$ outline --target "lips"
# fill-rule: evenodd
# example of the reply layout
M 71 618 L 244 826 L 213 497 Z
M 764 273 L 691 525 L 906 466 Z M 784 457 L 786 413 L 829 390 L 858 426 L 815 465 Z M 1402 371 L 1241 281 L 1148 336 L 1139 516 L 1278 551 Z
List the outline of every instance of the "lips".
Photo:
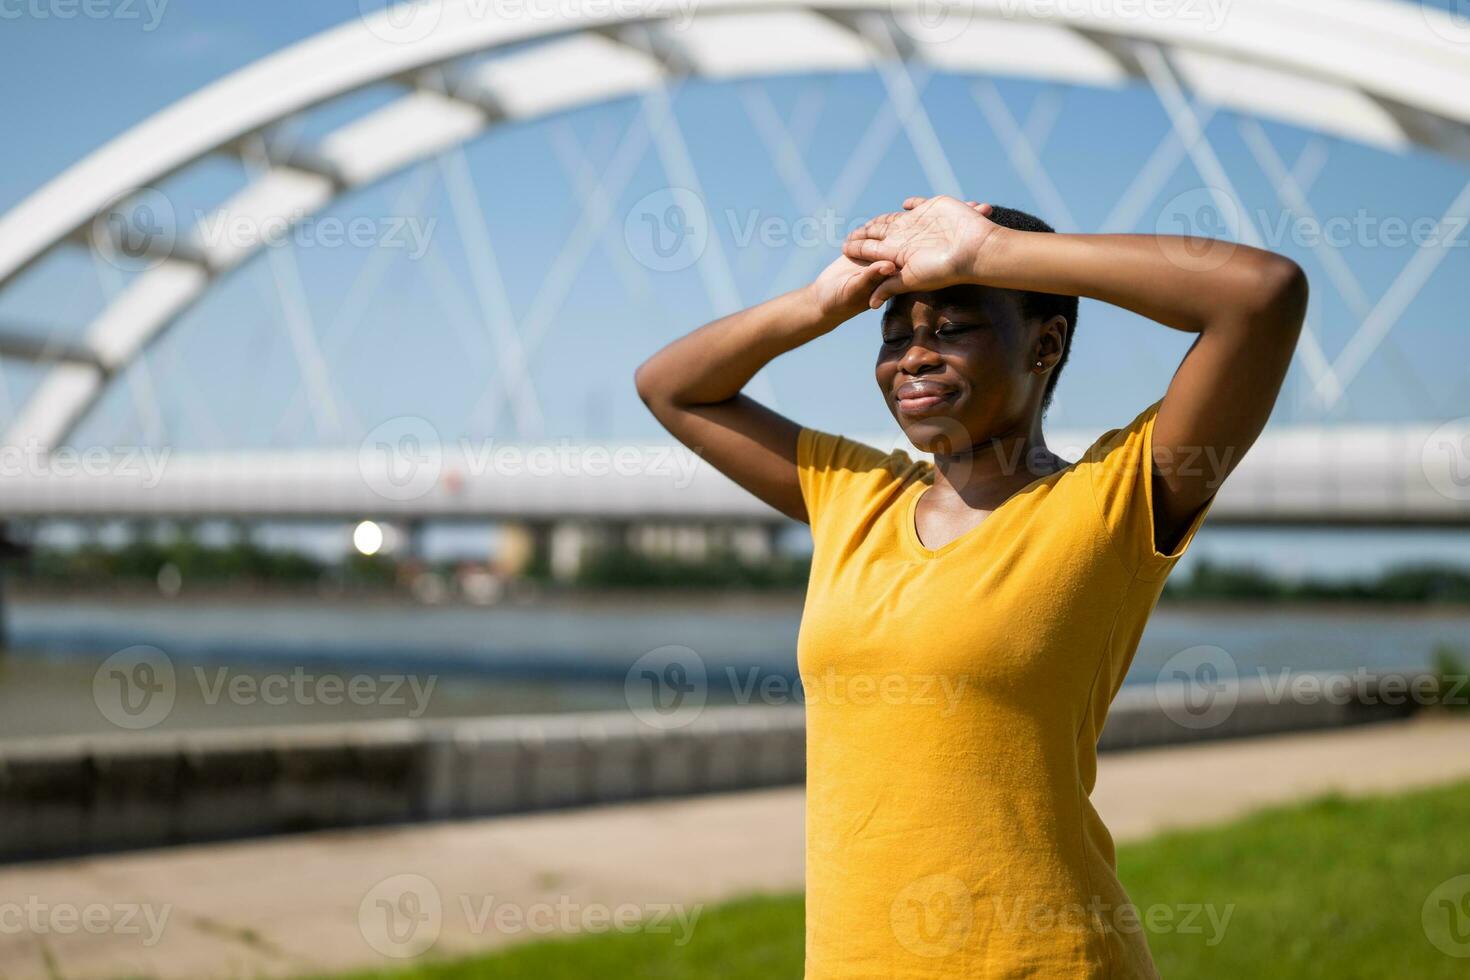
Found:
M 899 412 L 905 415 L 914 416 L 929 414 L 950 402 L 957 393 L 953 387 L 931 380 L 916 380 L 906 382 L 898 387 L 895 392 L 896 403 Z

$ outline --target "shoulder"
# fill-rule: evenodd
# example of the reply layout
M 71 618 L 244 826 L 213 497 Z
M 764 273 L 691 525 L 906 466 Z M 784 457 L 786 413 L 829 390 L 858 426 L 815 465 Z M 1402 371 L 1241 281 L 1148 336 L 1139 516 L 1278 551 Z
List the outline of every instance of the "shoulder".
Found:
M 856 475 L 880 470 L 886 472 L 906 472 L 916 466 L 926 465 L 915 461 L 901 449 L 883 450 L 872 445 L 845 436 L 803 426 L 799 432 L 797 447 L 797 464 L 800 468 L 820 472 L 839 471 Z
M 1155 526 L 1153 430 L 1162 399 L 1148 406 L 1124 426 L 1106 431 L 1091 446 L 1076 465 L 1090 487 L 1100 519 L 1126 566 L 1135 573 L 1148 578 L 1162 577 L 1182 555 L 1204 519 L 1208 506 L 1199 511 L 1173 548 L 1159 551 Z
M 916 461 L 901 449 L 884 450 L 864 442 L 821 430 L 803 427 L 798 435 L 797 452 L 798 476 L 810 519 L 815 523 L 823 511 L 842 499 L 865 498 L 884 493 L 891 488 L 922 476 L 931 465 L 926 461 Z
M 1141 410 L 1127 425 L 1105 431 L 1091 444 L 1077 464 L 1079 468 L 1085 467 L 1096 476 L 1105 468 L 1140 464 L 1151 450 L 1152 431 L 1162 399 Z

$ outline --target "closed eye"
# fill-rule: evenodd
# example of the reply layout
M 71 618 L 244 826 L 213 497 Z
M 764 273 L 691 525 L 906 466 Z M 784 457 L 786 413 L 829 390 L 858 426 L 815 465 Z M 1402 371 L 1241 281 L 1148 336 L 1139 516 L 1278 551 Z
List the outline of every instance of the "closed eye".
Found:
M 974 323 L 967 323 L 951 322 L 941 326 L 937 332 L 938 336 L 949 337 L 965 333 L 980 327 L 980 324 Z

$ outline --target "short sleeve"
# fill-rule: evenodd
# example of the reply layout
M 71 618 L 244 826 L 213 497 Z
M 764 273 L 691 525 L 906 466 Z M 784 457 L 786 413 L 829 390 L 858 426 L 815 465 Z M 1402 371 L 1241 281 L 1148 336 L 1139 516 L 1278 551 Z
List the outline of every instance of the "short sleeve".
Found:
M 876 448 L 842 436 L 804 427 L 799 432 L 797 447 L 797 465 L 800 487 L 810 523 L 814 531 L 838 510 L 848 506 L 855 507 L 905 479 L 906 473 L 917 465 L 902 451 L 884 452 Z
M 1083 458 L 1101 519 L 1121 558 L 1131 571 L 1142 578 L 1162 578 L 1186 551 L 1206 516 L 1213 501 L 1207 501 L 1195 515 L 1171 552 L 1162 554 L 1156 545 L 1153 499 L 1153 430 L 1160 402 L 1155 402 L 1142 412 L 1126 428 L 1112 430 L 1099 437 Z

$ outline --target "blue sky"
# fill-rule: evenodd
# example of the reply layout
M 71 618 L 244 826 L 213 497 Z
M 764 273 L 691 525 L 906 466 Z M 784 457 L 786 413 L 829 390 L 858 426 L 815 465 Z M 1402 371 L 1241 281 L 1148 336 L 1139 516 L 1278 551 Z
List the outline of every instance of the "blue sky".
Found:
M 143 367 L 118 383 L 76 434 L 79 444 L 162 440 L 181 449 L 354 445 L 364 432 L 395 414 L 423 415 L 448 436 L 513 438 L 509 410 L 490 418 L 483 405 L 503 353 L 475 312 L 474 267 L 455 219 L 444 171 L 430 165 L 339 200 L 328 215 L 396 215 L 406 194 L 424 193 L 415 215 L 431 232 L 432 261 L 392 258 L 377 289 L 348 303 L 369 249 L 295 249 L 312 330 L 327 355 L 329 395 L 340 414 L 335 429 L 314 416 L 267 261 L 260 257 L 224 280 L 150 351 Z M 0 26 L 0 128 L 8 151 L 0 175 L 0 210 L 9 207 L 106 140 L 214 79 L 357 14 L 358 5 L 262 0 L 249 4 L 135 0 L 130 17 L 5 16 Z M 774 168 L 748 109 L 759 103 L 801 130 L 802 156 L 818 190 L 829 189 L 884 96 L 878 76 L 862 75 L 685 85 L 674 93 L 675 112 L 704 191 L 703 203 L 744 306 L 799 283 L 778 278 L 793 259 L 811 275 L 823 265 L 826 249 L 740 243 L 741 230 L 765 218 L 789 225 L 807 215 Z M 694 266 L 669 272 L 639 268 L 634 296 L 618 273 L 625 218 L 671 182 L 650 149 L 617 199 L 610 229 L 579 270 L 528 371 L 539 391 L 543 438 L 638 438 L 657 433 L 631 391 L 631 371 L 655 346 L 723 312 Z M 549 266 L 580 214 L 562 163 L 570 146 L 602 171 L 641 107 L 623 100 L 493 132 L 467 147 L 465 155 L 515 318 L 526 317 Z M 1302 369 L 1293 370 L 1276 422 L 1439 420 L 1470 413 L 1470 333 L 1464 329 L 1465 282 L 1470 278 L 1470 236 L 1464 236 L 1339 405 L 1326 412 L 1310 399 Z M 1001 78 L 995 84 L 1010 113 L 1023 120 L 1039 100 L 1060 96 L 1060 113 L 1040 156 L 1083 232 L 1099 228 L 1166 130 L 1158 99 L 1141 87 L 1113 93 Z M 1188 339 L 1097 303 L 1083 303 L 1075 352 L 1050 417 L 1053 426 L 1095 430 L 1125 421 L 1160 394 Z M 1265 121 L 1263 131 L 1288 164 L 1305 151 L 1329 153 L 1309 198 L 1323 217 L 1437 218 L 1466 182 L 1465 166 L 1427 154 L 1398 155 Z M 864 317 L 767 369 L 761 387 L 781 410 L 811 425 L 857 432 L 880 432 L 889 422 L 870 380 L 877 321 Z M 928 82 L 923 102 L 969 195 L 1047 213 L 1009 163 L 974 99 L 975 79 L 940 75 Z M 124 277 L 109 282 L 86 262 L 64 257 L 45 263 L 0 297 L 0 320 L 60 336 L 77 336 Z M 1221 111 L 1207 132 L 1249 210 L 1271 223 L 1282 214 L 1271 184 L 1246 148 L 1238 116 Z M 845 224 L 929 190 L 917 157 L 900 134 L 851 209 L 834 218 Z M 1329 359 L 1342 349 L 1359 324 L 1310 249 L 1287 240 L 1280 248 L 1306 266 L 1314 281 L 1313 322 Z M 244 182 L 238 164 L 220 161 L 160 186 L 181 214 L 208 207 Z M 1353 245 L 1341 252 L 1373 302 L 1411 258 L 1411 246 Z M 1171 202 L 1203 185 L 1185 162 L 1131 230 L 1153 231 Z M 37 381 L 32 368 L 5 363 L 3 400 L 13 407 Z M 372 92 L 321 112 L 308 126 L 325 127 L 385 97 Z M 4 9 L 56 11 L 57 4 L 29 0 Z

